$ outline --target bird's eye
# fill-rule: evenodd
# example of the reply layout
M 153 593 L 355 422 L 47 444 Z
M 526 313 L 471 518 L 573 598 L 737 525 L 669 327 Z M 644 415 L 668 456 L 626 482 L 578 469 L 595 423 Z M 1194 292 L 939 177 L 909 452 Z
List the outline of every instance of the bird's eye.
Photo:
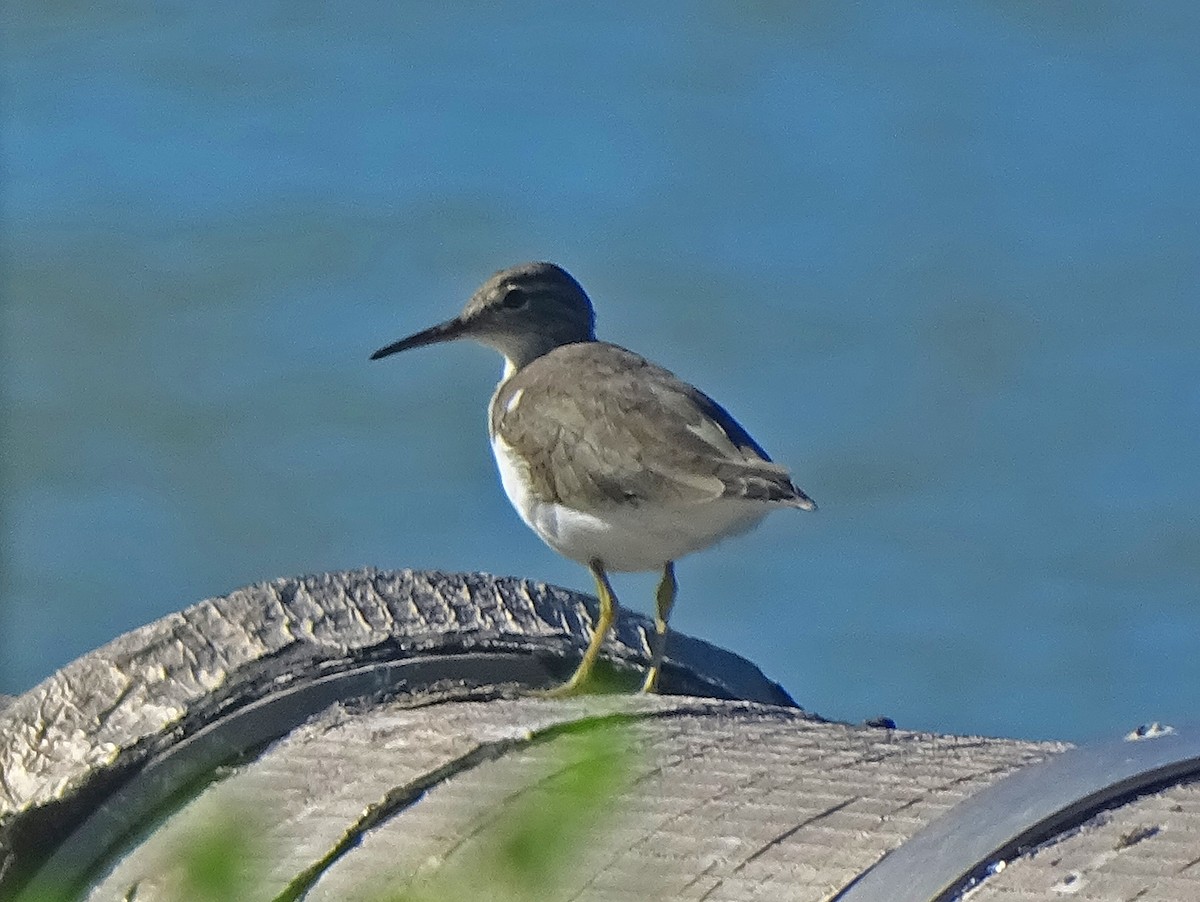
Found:
M 515 310 L 523 308 L 529 302 L 529 295 L 525 290 L 516 286 L 509 288 L 499 304 L 506 309 Z

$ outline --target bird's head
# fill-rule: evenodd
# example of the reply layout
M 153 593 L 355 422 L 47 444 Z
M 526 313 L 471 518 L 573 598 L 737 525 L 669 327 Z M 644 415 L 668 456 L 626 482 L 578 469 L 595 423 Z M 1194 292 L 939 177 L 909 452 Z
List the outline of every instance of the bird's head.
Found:
M 540 356 L 561 345 L 594 340 L 594 313 L 590 300 L 578 282 L 562 268 L 548 262 L 532 262 L 497 271 L 476 291 L 458 316 L 377 350 L 371 357 L 376 359 L 416 347 L 463 338 L 469 338 L 495 349 L 505 356 L 510 370 L 518 369 Z

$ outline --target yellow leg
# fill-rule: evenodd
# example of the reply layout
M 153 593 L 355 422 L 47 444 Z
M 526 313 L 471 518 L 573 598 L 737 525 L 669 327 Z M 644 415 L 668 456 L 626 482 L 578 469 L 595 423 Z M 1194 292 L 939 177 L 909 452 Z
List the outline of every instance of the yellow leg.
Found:
M 656 641 L 653 651 L 651 665 L 642 688 L 642 692 L 657 692 L 659 676 L 665 652 L 667 638 L 669 618 L 677 594 L 677 584 L 675 576 L 673 562 L 668 561 L 664 566 L 662 577 L 656 591 Z
M 594 626 L 592 637 L 580 663 L 571 678 L 560 686 L 550 690 L 545 694 L 552 696 L 563 696 L 576 694 L 582 691 L 589 678 L 602 646 L 613 624 L 618 608 L 618 603 L 607 577 L 602 562 L 598 559 L 590 562 L 589 567 L 595 580 L 600 607 L 599 616 Z

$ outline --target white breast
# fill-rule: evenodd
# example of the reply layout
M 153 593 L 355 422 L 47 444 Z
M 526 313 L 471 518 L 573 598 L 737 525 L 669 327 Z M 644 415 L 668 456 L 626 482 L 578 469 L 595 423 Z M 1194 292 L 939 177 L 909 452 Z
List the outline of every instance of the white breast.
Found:
M 526 467 L 518 455 L 500 437 L 492 437 L 492 448 L 506 494 L 524 522 L 555 550 L 567 557 L 585 564 L 598 558 L 609 571 L 647 571 L 659 569 L 667 562 L 704 548 L 723 538 L 753 529 L 772 508 L 765 503 L 735 499 L 720 499 L 700 505 L 685 507 L 659 507 L 648 505 L 615 505 L 595 512 L 583 512 L 557 503 L 541 501 L 530 492 Z

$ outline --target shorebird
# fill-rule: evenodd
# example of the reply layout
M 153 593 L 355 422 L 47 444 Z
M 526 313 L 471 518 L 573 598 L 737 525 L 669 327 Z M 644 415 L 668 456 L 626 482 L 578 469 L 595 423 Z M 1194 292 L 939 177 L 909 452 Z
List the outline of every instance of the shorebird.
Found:
M 489 402 L 489 434 L 504 490 L 523 521 L 553 550 L 588 567 L 595 581 L 600 611 L 585 653 L 570 679 L 552 692 L 567 695 L 585 688 L 619 605 L 608 578 L 608 572 L 662 571 L 655 595 L 656 636 L 642 691 L 657 690 L 671 612 L 677 594 L 674 561 L 753 527 L 776 508 L 815 509 L 815 504 L 722 406 L 669 371 L 620 346 L 595 339 L 593 303 L 578 282 L 560 266 L 545 262 L 532 262 L 497 271 L 475 292 L 459 315 L 373 352 L 372 359 L 431 344 L 467 337 L 494 349 L 505 357 L 505 371 Z

